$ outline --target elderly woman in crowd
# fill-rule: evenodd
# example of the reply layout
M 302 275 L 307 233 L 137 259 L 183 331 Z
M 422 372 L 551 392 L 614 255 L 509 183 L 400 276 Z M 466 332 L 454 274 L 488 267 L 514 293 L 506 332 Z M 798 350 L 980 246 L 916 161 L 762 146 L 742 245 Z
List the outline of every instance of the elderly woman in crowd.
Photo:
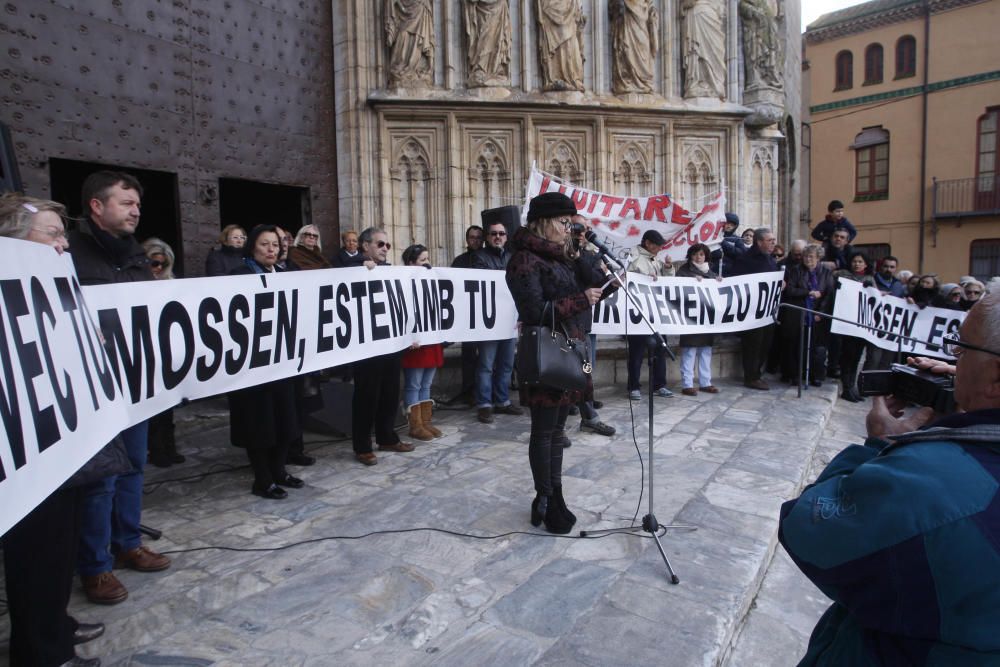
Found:
M 228 395 L 230 408 L 230 431 L 232 445 L 246 449 L 254 476 L 251 493 L 269 499 L 283 499 L 288 495 L 284 488 L 302 488 L 304 482 L 288 473 L 285 467 L 289 445 L 302 435 L 296 399 L 294 378 L 284 378 L 233 392 Z M 262 225 L 252 230 L 244 250 L 244 266 L 233 270 L 232 274 L 272 274 L 278 271 L 277 262 L 282 246 L 276 226 Z
M 171 408 L 150 419 L 148 429 L 148 462 L 158 467 L 168 467 L 174 464 L 182 463 L 187 459 L 177 451 L 176 446 L 173 409 Z M 175 255 L 171 247 L 163 241 L 155 237 L 151 237 L 142 243 L 154 277 L 159 280 L 170 280 L 176 277 L 173 271 Z
M 681 350 L 680 368 L 682 383 L 681 393 L 688 396 L 696 396 L 699 390 L 708 393 L 718 393 L 718 389 L 712 384 L 711 365 L 714 336 L 710 333 L 680 335 L 679 343 Z M 701 280 L 706 278 L 722 280 L 710 269 L 708 262 L 710 251 L 706 245 L 698 243 L 688 247 L 686 262 L 676 271 L 676 277 L 692 277 Z M 697 360 L 699 387 L 694 387 L 694 371 Z
M 856 386 L 856 379 L 859 363 L 865 348 L 865 339 L 852 336 L 841 337 L 840 362 L 842 390 L 841 397 L 850 402 L 859 402 L 863 400 Z M 835 277 L 862 283 L 866 287 L 875 287 L 873 267 L 867 255 L 861 251 L 853 251 L 848 258 L 849 269 L 838 270 L 833 273 Z
M 968 311 L 981 299 L 985 292 L 985 285 L 980 281 L 973 278 L 962 283 L 963 291 L 963 296 L 959 304 L 962 310 Z
M 223 228 L 219 237 L 220 247 L 212 249 L 206 259 L 205 270 L 205 276 L 220 276 L 229 275 L 235 268 L 243 266 L 243 248 L 247 239 L 246 231 L 238 225 L 230 224 Z
M 803 379 L 814 386 L 820 386 L 825 378 L 828 334 L 830 329 L 830 320 L 817 315 L 787 309 L 782 313 L 781 328 L 782 349 L 781 370 L 783 379 L 796 385 L 804 369 L 799 368 L 802 355 L 799 340 L 800 327 L 804 325 L 808 330 L 810 361 L 809 365 L 810 377 Z M 820 263 L 825 250 L 821 246 L 813 244 L 805 247 L 802 254 L 802 263 L 787 267 L 785 274 L 786 287 L 782 290 L 782 302 L 824 313 L 831 312 L 835 291 L 835 282 L 831 271 Z
M 293 244 L 288 253 L 288 257 L 295 266 L 302 270 L 322 269 L 331 268 L 331 264 L 322 253 L 322 244 L 319 229 L 314 225 L 310 224 L 302 227 L 295 236 Z
M 438 343 L 423 345 L 414 342 L 410 348 L 403 353 L 402 364 L 404 379 L 404 401 L 409 417 L 409 434 L 413 437 L 425 441 L 430 440 L 443 434 L 432 424 L 433 412 L 433 402 L 430 395 L 432 383 L 437 369 L 443 365 L 443 346 Z M 409 247 L 401 254 L 404 266 L 419 266 L 431 268 L 428 249 L 424 245 L 416 244 Z
M 517 309 L 519 320 L 525 325 L 539 325 L 551 322 L 553 317 L 571 337 L 585 342 L 593 305 L 601 299 L 602 291 L 599 287 L 589 287 L 580 283 L 569 233 L 573 215 L 577 212 L 572 200 L 561 193 L 549 192 L 531 199 L 527 216 L 527 226 L 518 230 L 513 239 L 514 252 L 506 271 L 506 279 Z M 571 530 L 576 518 L 566 505 L 563 494 L 561 477 L 565 434 L 565 424 L 570 406 L 579 402 L 580 393 L 521 382 L 521 404 L 530 407 L 531 425 L 528 454 L 536 495 L 531 506 L 531 523 L 536 526 L 544 522 L 547 532 L 565 534 Z
M 9 661 L 10 665 L 29 665 L 43 667 L 67 664 L 92 667 L 100 664 L 99 658 L 85 659 L 76 656 L 74 645 L 94 639 L 104 633 L 104 624 L 81 624 L 67 614 L 79 540 L 80 486 L 64 486 L 53 492 L 3 536 L 3 550 L 7 607 L 10 620 Z M 64 224 L 65 208 L 59 203 L 16 194 L 0 196 L 0 235 L 50 246 L 61 255 L 68 247 Z
M 939 289 L 938 297 L 933 304 L 933 305 L 949 309 L 957 310 L 961 310 L 960 303 L 964 293 L 962 287 L 957 283 L 944 283 Z
M 347 230 L 342 233 L 341 238 L 341 247 L 333 256 L 331 262 L 332 266 L 339 268 L 361 266 L 364 261 L 364 256 L 359 249 L 359 238 L 357 233 L 353 230 Z

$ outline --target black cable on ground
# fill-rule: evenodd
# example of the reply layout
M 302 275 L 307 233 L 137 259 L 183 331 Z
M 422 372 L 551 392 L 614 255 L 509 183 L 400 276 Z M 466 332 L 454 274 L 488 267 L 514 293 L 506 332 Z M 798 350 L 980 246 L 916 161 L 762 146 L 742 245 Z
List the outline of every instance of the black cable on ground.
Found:
M 478 535 L 440 528 L 426 527 L 418 528 L 380 530 L 353 536 L 342 536 L 338 535 L 313 538 L 274 547 L 245 547 L 207 546 L 161 551 L 161 555 L 170 555 L 212 550 L 239 552 L 270 552 L 281 551 L 309 544 L 331 541 L 344 540 L 353 541 L 381 535 L 388 535 L 421 532 L 436 532 L 451 536 L 487 541 L 496 540 L 518 535 L 540 538 L 554 538 L 559 539 L 590 540 L 603 539 L 611 534 L 597 536 L 561 535 L 542 532 L 512 531 L 495 535 Z M 652 535 L 627 533 L 624 535 L 646 539 L 652 539 Z M 667 529 L 662 526 L 659 536 L 666 535 Z

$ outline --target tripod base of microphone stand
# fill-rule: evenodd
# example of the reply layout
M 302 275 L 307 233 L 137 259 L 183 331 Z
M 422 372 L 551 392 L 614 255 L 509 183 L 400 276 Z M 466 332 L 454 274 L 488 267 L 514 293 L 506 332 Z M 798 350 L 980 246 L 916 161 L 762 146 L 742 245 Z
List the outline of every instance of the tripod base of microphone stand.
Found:
M 672 529 L 696 531 L 696 526 L 682 525 L 659 525 L 654 514 L 650 513 L 643 517 L 641 526 L 636 526 L 624 528 L 615 528 L 590 531 L 580 531 L 580 537 L 598 537 L 611 534 L 645 532 L 650 534 L 653 538 L 670 576 L 669 581 L 673 584 L 678 584 L 680 580 L 674 571 L 663 548 L 657 532 L 661 528 L 668 530 Z

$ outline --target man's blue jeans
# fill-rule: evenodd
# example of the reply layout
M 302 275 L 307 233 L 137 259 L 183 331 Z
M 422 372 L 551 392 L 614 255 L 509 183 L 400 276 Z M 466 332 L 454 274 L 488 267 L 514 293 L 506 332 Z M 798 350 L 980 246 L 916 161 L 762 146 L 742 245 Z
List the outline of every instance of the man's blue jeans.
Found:
M 513 368 L 515 349 L 515 338 L 496 341 L 484 341 L 479 343 L 479 355 L 477 369 L 475 400 L 477 407 L 481 408 L 506 405 L 510 403 L 509 388 Z
M 79 573 L 85 577 L 112 571 L 114 558 L 108 548 L 112 545 L 117 552 L 125 552 L 141 545 L 141 535 L 139 529 L 141 518 L 143 471 L 147 456 L 148 422 L 144 421 L 125 429 L 121 434 L 133 471 L 123 475 L 109 477 L 84 488 L 81 512 L 81 536 L 77 564 Z

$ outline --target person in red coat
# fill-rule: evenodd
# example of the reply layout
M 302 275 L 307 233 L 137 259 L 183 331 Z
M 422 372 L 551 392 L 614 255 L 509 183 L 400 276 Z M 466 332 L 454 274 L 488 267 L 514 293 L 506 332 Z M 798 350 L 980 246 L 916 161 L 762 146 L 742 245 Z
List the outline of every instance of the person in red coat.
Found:
M 443 365 L 443 349 L 440 343 L 425 345 L 414 342 L 408 350 L 404 352 L 402 359 L 404 378 L 404 399 L 409 418 L 409 433 L 412 437 L 426 441 L 442 435 L 441 431 L 432 425 L 433 411 L 433 402 L 430 396 L 431 387 L 437 369 Z M 402 255 L 404 265 L 431 268 L 428 250 L 424 245 L 416 244 L 408 247 Z

